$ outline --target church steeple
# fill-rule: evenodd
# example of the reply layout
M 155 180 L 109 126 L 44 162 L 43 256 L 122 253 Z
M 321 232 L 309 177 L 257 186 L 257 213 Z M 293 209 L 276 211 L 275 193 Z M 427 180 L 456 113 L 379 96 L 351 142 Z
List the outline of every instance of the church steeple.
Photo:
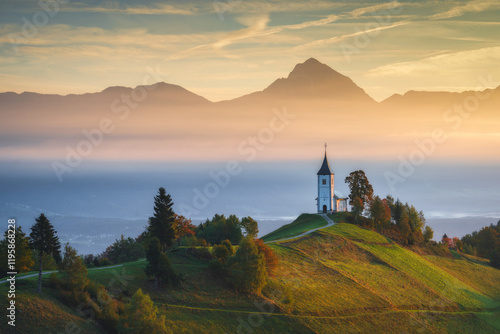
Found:
M 325 145 L 325 154 L 323 162 L 321 167 L 317 174 L 318 175 L 331 175 L 333 174 L 331 170 L 328 162 L 326 150 L 327 146 L 326 142 Z

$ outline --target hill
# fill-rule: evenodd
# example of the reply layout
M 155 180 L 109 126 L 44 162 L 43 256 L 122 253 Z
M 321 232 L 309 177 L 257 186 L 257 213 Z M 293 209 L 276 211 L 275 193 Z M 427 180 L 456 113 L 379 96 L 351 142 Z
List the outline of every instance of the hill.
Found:
M 249 296 L 238 294 L 226 283 L 210 274 L 207 263 L 179 251 L 168 254 L 175 268 L 186 276 L 186 282 L 181 290 L 154 290 L 144 279 L 145 261 L 128 263 L 122 267 L 89 271 L 90 278 L 107 286 L 109 290 L 126 297 L 139 288 L 148 293 L 166 317 L 168 327 L 175 333 L 284 333 L 357 333 L 361 332 L 380 333 L 500 333 L 500 271 L 490 267 L 480 259 L 455 253 L 455 258 L 418 254 L 373 231 L 342 222 L 342 215 L 334 215 L 337 224 L 294 239 L 274 242 L 270 245 L 279 257 L 280 264 L 276 275 L 270 279 L 261 296 Z M 82 333 L 98 333 L 101 329 L 93 323 L 80 320 L 75 310 L 64 306 L 55 296 L 56 292 L 46 287 L 42 296 L 35 295 L 32 291 L 35 278 L 18 281 L 18 330 L 36 333 L 60 331 L 71 321 L 82 328 Z M 292 235 L 317 226 L 320 222 L 311 215 L 301 215 L 295 222 L 265 237 L 272 240 L 277 234 Z M 6 323 L 2 322 L 0 329 L 2 333 L 7 332 Z M 6 285 L 1 284 L 0 293 L 6 293 Z M 51 314 L 40 311 L 49 309 Z

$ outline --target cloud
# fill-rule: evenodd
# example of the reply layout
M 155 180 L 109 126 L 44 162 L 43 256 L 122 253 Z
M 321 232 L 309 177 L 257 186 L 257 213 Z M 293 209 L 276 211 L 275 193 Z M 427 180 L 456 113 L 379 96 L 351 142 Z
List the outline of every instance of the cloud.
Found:
M 466 5 L 456 6 L 445 12 L 440 13 L 433 15 L 428 18 L 433 19 L 444 19 L 456 17 L 461 16 L 467 13 L 472 12 L 481 12 L 486 10 L 500 8 L 500 5 L 497 0 L 489 1 L 485 1 L 477 0 L 479 1 L 474 1 L 467 4 Z
M 450 69 L 455 68 L 469 68 L 474 64 L 482 64 L 492 62 L 497 62 L 500 57 L 500 47 L 490 47 L 488 48 L 484 48 L 472 50 L 455 52 L 438 55 L 429 57 L 414 61 L 402 62 L 378 67 L 373 69 L 368 72 L 368 75 L 373 76 L 382 76 L 405 75 L 414 74 L 420 72 L 428 73 L 445 72 L 449 73 Z
M 320 47 L 326 45 L 337 43 L 341 42 L 347 39 L 355 37 L 361 35 L 369 35 L 385 29 L 391 29 L 399 26 L 408 24 L 410 22 L 398 22 L 388 26 L 381 26 L 376 28 L 360 31 L 350 34 L 339 36 L 335 36 L 330 38 L 318 40 L 298 46 L 293 49 L 295 50 L 306 49 L 314 47 Z
M 143 6 L 134 6 L 123 4 L 118 1 L 107 0 L 102 2 L 97 6 L 92 7 L 87 3 L 71 3 L 67 6 L 62 6 L 60 10 L 63 12 L 96 13 L 114 13 L 123 14 L 156 15 L 163 15 L 167 14 L 176 15 L 195 15 L 198 11 L 194 6 L 177 4 L 174 6 L 166 4 L 157 4 L 149 7 Z
M 393 1 L 393 2 L 375 5 L 367 7 L 361 8 L 356 9 L 348 13 L 353 17 L 357 17 L 365 15 L 365 14 L 380 11 L 384 9 L 389 9 L 396 8 L 402 6 L 399 2 L 395 1 Z
M 224 37 L 211 45 L 216 49 L 219 49 L 225 46 L 232 44 L 237 41 L 248 38 L 270 33 L 272 32 L 266 31 L 267 25 L 269 23 L 270 19 L 268 15 L 263 15 L 265 16 L 256 17 L 251 25 L 246 28 L 240 30 L 234 31 L 228 34 Z M 244 22 L 251 23 L 246 18 Z

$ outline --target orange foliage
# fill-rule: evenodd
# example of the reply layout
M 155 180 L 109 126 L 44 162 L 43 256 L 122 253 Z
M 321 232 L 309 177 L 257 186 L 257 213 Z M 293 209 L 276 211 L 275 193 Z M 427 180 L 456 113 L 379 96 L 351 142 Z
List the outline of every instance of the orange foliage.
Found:
M 258 249 L 259 253 L 264 255 L 266 263 L 266 269 L 269 276 L 273 276 L 276 269 L 278 265 L 278 259 L 276 255 L 272 249 L 266 244 L 264 242 L 262 239 L 255 239 L 255 243 Z

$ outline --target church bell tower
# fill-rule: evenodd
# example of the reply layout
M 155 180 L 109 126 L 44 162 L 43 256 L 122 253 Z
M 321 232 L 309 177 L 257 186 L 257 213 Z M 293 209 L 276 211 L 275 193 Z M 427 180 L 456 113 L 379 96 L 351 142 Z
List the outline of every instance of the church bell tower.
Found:
M 325 154 L 323 162 L 321 167 L 317 174 L 318 178 L 318 186 L 317 209 L 318 213 L 331 213 L 335 211 L 334 202 L 334 174 L 331 170 L 328 161 L 326 151 L 327 146 L 325 143 Z

